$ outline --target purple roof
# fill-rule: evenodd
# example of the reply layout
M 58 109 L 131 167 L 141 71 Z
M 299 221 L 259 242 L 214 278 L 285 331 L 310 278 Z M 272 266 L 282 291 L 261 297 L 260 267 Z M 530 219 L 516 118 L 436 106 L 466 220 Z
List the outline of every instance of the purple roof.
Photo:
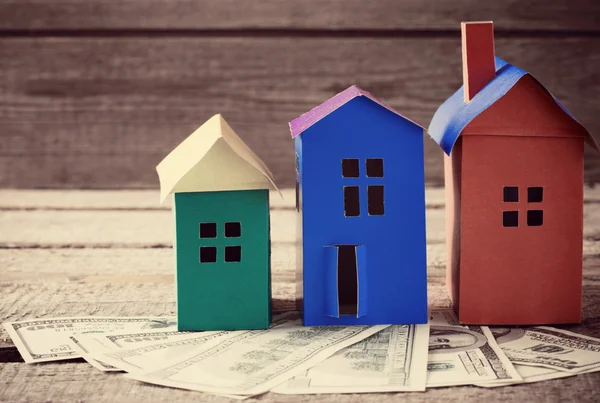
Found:
M 376 103 L 416 125 L 424 129 L 422 126 L 404 116 L 373 96 L 368 92 L 354 85 L 353 85 L 308 112 L 293 120 L 289 124 L 292 137 L 296 137 L 316 123 L 351 100 L 359 96 L 364 96 Z

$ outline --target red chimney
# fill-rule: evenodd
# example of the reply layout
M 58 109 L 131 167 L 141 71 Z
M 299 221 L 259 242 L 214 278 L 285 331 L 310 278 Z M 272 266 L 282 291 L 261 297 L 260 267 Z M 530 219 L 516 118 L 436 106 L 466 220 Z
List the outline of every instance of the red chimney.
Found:
M 461 22 L 462 41 L 463 76 L 464 90 L 464 100 L 467 103 L 490 81 L 495 77 L 495 60 L 494 43 L 493 22 L 489 21 L 485 22 Z

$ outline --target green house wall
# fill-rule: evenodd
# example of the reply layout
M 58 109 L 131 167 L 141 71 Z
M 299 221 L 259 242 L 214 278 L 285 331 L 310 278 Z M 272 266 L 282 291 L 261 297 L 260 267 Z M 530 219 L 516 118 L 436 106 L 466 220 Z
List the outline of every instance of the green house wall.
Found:
M 269 194 L 268 190 L 231 191 L 180 193 L 174 194 L 174 207 L 176 232 L 174 245 L 176 256 L 176 282 L 178 329 L 184 331 L 256 329 L 268 328 L 271 314 Z M 225 262 L 225 250 L 227 246 L 241 246 L 241 257 L 239 262 Z M 200 262 L 200 251 L 201 247 L 216 249 L 216 262 Z M 241 227 L 240 237 L 225 237 L 225 223 L 239 223 Z M 200 223 L 216 225 L 215 238 L 200 237 Z

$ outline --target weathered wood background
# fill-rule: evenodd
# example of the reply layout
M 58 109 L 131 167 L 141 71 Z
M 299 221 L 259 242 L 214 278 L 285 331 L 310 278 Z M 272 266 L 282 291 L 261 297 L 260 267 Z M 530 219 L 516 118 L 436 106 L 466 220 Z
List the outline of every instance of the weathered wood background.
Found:
M 600 136 L 600 2 L 595 0 L 367 0 L 250 0 L 0 0 L 0 187 L 33 188 L 157 188 L 154 166 L 179 142 L 214 113 L 221 112 L 242 137 L 264 158 L 283 187 L 293 183 L 293 152 L 287 122 L 355 82 L 426 127 L 438 105 L 461 84 L 460 20 L 495 20 L 497 55 L 535 74 L 595 136 Z M 431 139 L 426 139 L 426 171 L 429 184 L 442 184 L 441 153 Z M 586 181 L 595 182 L 600 176 L 599 157 L 587 154 Z

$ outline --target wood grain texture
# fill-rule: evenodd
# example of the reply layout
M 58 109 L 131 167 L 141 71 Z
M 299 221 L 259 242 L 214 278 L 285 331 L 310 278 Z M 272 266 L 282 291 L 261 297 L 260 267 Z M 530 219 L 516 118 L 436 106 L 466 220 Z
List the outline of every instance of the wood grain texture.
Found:
M 171 210 L 172 206 L 172 197 L 167 198 L 164 203 L 160 205 L 160 191 L 154 190 L 46 190 L 41 193 L 37 190 L 18 189 L 0 189 L 0 210 L 68 210 L 72 211 L 81 210 L 93 211 L 102 210 L 116 211 Z M 270 207 L 276 209 L 295 209 L 295 189 L 285 189 L 278 191 L 270 191 Z M 429 191 L 433 203 L 438 204 L 443 201 L 443 189 L 433 189 Z M 600 191 L 597 195 L 600 199 Z
M 280 186 L 292 186 L 294 181 L 293 148 L 286 123 L 355 82 L 407 115 L 426 126 L 439 104 L 461 84 L 460 40 L 453 38 L 252 38 L 0 38 L 0 117 L 3 142 L 0 152 L 0 187 L 80 187 L 89 188 L 158 187 L 155 165 L 174 147 L 214 113 L 221 112 L 239 134 L 270 166 Z M 593 100 L 599 97 L 600 37 L 565 38 L 498 38 L 497 53 L 523 68 L 531 71 L 594 133 L 600 133 L 600 122 Z M 442 184 L 441 150 L 431 139 L 426 138 L 426 177 L 429 184 Z M 592 156 L 586 163 L 588 182 L 600 178 L 597 156 Z
M 450 1 L 442 0 L 430 0 L 425 3 L 419 0 L 344 0 L 304 0 L 300 2 L 291 0 L 260 0 L 246 1 L 224 0 L 1 0 L 0 5 L 0 30 L 37 30 L 152 29 L 218 30 L 227 29 L 308 29 L 331 30 L 357 29 L 372 30 L 458 30 L 458 22 L 494 19 L 497 27 L 502 30 L 520 30 L 524 31 L 549 30 L 600 31 L 598 23 L 600 8 L 597 2 L 585 0 L 499 0 L 492 2 L 473 0 Z

